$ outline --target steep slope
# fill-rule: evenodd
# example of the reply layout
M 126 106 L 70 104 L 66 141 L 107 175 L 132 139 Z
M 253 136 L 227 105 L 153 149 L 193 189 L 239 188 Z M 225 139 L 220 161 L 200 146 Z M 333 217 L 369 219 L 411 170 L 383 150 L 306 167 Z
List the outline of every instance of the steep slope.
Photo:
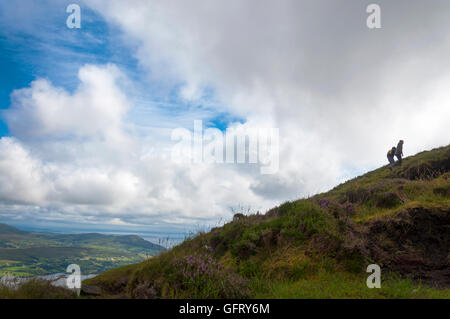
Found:
M 88 283 L 102 288 L 104 295 L 125 296 L 136 298 L 230 298 L 234 297 L 333 298 L 385 298 L 450 297 L 450 266 L 449 261 L 450 235 L 450 145 L 422 153 L 405 159 L 403 165 L 392 172 L 386 166 L 344 183 L 325 193 L 292 202 L 287 202 L 264 213 L 247 216 L 236 214 L 232 222 L 187 240 L 171 250 L 143 263 L 113 270 L 91 279 Z M 368 289 L 366 285 L 366 266 L 375 263 L 382 267 L 382 289 Z

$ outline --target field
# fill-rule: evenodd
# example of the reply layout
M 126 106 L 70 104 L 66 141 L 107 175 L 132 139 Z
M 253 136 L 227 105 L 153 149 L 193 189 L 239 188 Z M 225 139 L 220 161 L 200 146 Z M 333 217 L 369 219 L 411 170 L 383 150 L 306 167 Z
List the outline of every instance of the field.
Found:
M 0 224 L 0 276 L 9 275 L 25 277 L 65 272 L 69 264 L 79 264 L 83 274 L 97 274 L 113 268 L 143 261 L 147 258 L 155 255 L 161 251 L 162 247 L 144 240 L 137 236 L 113 236 L 97 234 L 47 234 L 26 232 L 4 224 Z

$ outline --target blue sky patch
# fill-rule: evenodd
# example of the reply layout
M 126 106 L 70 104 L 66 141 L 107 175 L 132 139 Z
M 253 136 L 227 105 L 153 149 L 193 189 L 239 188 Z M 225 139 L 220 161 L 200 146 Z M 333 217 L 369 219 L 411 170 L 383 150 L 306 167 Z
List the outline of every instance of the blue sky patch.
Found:
M 4 110 L 10 107 L 10 96 L 13 91 L 29 86 L 32 81 L 38 78 L 47 78 L 55 87 L 61 87 L 72 93 L 80 83 L 77 77 L 78 70 L 85 64 L 103 65 L 109 63 L 117 65 L 134 84 L 133 92 L 126 92 L 133 102 L 133 109 L 127 118 L 137 124 L 155 126 L 155 120 L 148 117 L 157 113 L 156 120 L 164 126 L 170 123 L 161 123 L 161 119 L 180 119 L 179 125 L 187 125 L 195 119 L 204 120 L 206 126 L 225 130 L 229 123 L 243 120 L 218 110 L 223 108 L 214 101 L 214 88 L 205 88 L 200 101 L 191 102 L 180 99 L 179 92 L 184 82 L 171 83 L 169 88 L 161 87 L 159 83 L 151 83 L 147 77 L 148 70 L 143 70 L 134 55 L 136 48 L 130 40 L 125 45 L 120 36 L 121 32 L 105 22 L 102 17 L 88 8 L 82 7 L 82 29 L 69 29 L 66 25 L 68 1 L 57 2 L 46 0 L 39 6 L 32 2 L 28 3 L 31 10 L 20 10 L 19 6 L 0 5 L 0 67 L 2 71 L 0 78 L 0 109 Z M 6 122 L 0 112 L 0 137 L 9 134 Z M 17 25 L 17 18 L 26 23 Z

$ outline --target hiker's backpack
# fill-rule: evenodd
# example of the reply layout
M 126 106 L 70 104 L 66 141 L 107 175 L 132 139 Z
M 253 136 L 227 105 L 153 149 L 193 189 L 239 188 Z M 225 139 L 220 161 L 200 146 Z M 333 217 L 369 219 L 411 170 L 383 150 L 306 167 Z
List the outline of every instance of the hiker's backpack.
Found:
M 392 156 L 392 158 L 395 154 L 396 150 L 396 148 L 394 147 L 388 151 L 388 155 Z

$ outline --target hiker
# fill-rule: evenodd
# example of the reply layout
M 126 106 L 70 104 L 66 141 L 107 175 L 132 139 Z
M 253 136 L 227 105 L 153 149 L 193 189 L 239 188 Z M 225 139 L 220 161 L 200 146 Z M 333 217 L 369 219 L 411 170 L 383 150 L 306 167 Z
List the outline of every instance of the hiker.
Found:
M 390 164 L 389 163 L 389 168 L 392 172 L 392 168 L 395 164 L 394 156 L 396 153 L 396 147 L 391 147 L 393 148 L 389 150 L 387 154 L 387 157 Z
M 402 162 L 402 158 L 403 154 L 402 149 L 404 141 L 402 140 L 401 139 L 398 143 L 396 150 L 395 155 L 396 156 L 398 160 L 397 163 L 398 166 L 401 166 Z

